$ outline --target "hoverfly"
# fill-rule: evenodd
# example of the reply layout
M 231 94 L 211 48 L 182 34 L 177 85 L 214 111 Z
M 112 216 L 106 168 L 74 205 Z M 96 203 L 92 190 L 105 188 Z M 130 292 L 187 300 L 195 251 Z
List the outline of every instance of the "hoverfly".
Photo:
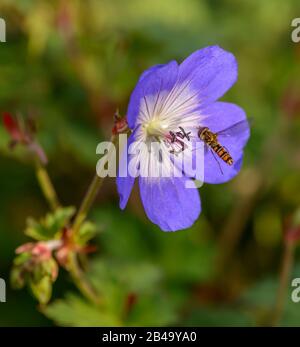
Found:
M 225 146 L 221 144 L 219 140 L 219 136 L 222 137 L 229 137 L 238 136 L 248 131 L 249 125 L 247 120 L 243 120 L 221 131 L 215 133 L 207 127 L 201 127 L 198 131 L 198 135 L 199 139 L 203 141 L 206 144 L 205 151 L 209 149 L 217 162 L 221 171 L 223 175 L 223 172 L 221 166 L 217 158 L 218 157 L 224 162 L 231 167 L 234 163 L 234 160 L 229 151 Z

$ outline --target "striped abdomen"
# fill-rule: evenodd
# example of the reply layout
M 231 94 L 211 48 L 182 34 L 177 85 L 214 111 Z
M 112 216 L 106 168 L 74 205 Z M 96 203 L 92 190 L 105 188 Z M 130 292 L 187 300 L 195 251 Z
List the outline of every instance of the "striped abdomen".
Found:
M 233 159 L 226 148 L 221 145 L 217 142 L 213 142 L 209 144 L 212 149 L 218 156 L 220 158 L 226 163 L 229 165 L 232 165 L 233 163 Z

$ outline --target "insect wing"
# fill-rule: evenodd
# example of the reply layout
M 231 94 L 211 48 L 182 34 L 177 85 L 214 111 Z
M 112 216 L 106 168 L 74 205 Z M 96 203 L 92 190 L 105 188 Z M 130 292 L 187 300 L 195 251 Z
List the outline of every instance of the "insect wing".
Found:
M 248 120 L 243 120 L 221 131 L 217 132 L 217 134 L 218 136 L 231 137 L 241 136 L 249 131 L 249 124 Z

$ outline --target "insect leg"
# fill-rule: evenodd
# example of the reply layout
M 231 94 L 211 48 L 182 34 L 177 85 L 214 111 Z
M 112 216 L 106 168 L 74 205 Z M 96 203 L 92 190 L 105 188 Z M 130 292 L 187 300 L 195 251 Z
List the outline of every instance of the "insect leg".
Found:
M 210 150 L 211 152 L 218 165 L 220 170 L 222 174 L 223 175 L 224 175 L 223 171 L 221 167 L 220 163 L 217 158 L 213 150 L 211 148 Z

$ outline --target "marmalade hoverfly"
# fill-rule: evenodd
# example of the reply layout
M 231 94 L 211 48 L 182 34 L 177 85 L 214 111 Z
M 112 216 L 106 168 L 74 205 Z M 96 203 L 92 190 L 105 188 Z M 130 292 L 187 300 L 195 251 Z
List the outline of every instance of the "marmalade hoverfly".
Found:
M 249 125 L 247 120 L 243 120 L 221 131 L 215 133 L 211 131 L 208 127 L 201 127 L 198 131 L 198 135 L 199 139 L 203 141 L 206 145 L 205 150 L 210 149 L 217 162 L 222 173 L 223 174 L 220 164 L 216 157 L 216 155 L 224 162 L 228 165 L 232 166 L 234 164 L 234 160 L 231 155 L 229 151 L 226 147 L 221 144 L 218 137 L 223 135 L 224 137 L 241 135 L 249 129 Z

